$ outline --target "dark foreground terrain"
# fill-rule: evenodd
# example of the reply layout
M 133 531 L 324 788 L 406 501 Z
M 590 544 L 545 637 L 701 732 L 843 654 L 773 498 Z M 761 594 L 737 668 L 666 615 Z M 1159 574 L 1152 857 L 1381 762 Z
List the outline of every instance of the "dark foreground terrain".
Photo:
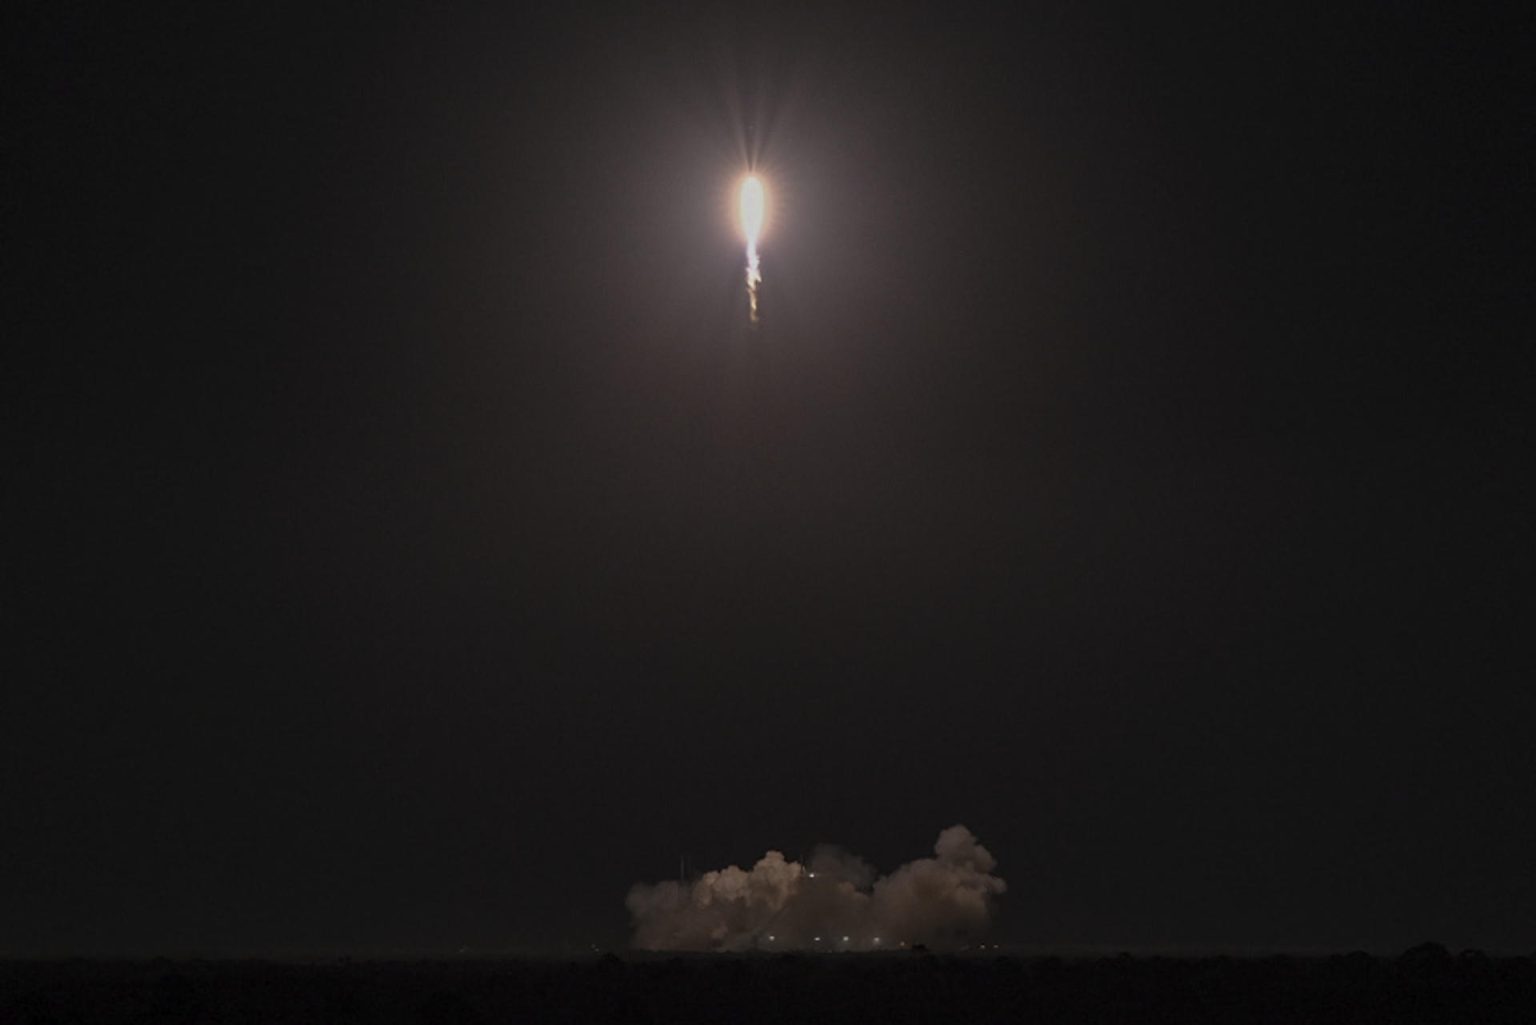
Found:
M 1536 1023 L 1536 958 L 1490 958 L 1472 952 L 1457 956 L 1427 945 L 1390 960 L 1355 954 L 1318 958 L 1130 958 L 1082 959 L 892 955 L 596 958 L 578 961 L 540 960 L 300 963 L 251 961 L 11 962 L 0 964 L 0 1023 L 381 1022 L 416 1023 L 519 1022 L 781 1022 L 1258 1023 L 1401 1022 Z

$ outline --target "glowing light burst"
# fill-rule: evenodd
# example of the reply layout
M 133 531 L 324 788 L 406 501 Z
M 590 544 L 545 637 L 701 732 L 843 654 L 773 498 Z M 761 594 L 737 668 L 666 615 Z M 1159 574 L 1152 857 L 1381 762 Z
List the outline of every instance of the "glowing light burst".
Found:
M 739 204 L 741 227 L 746 240 L 747 265 L 745 278 L 748 292 L 750 321 L 755 325 L 758 321 L 758 287 L 761 277 L 757 244 L 762 230 L 765 208 L 765 195 L 762 183 L 755 175 L 750 175 L 742 182 Z

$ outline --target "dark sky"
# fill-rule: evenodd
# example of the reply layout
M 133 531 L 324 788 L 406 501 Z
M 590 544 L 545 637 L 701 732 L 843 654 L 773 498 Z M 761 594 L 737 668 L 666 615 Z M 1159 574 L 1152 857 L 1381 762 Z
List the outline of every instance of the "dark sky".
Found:
M 0 701 L 0 953 L 447 950 L 621 942 L 627 886 L 674 873 L 837 841 L 890 869 L 962 821 L 996 854 L 1008 883 L 999 937 L 1028 944 L 1398 947 L 1421 940 L 1529 951 L 1536 939 L 1536 690 L 1532 683 L 1530 123 L 1528 18 L 1416 17 L 1399 5 L 1012 5 L 800 14 L 739 3 L 672 14 L 537 16 L 508 3 L 486 12 L 320 13 L 317 4 L 134 5 L 106 19 L 55 3 L 7 19 L 4 567 L 7 644 Z M 771 195 L 760 330 L 747 329 L 740 240 L 728 211 L 749 135 Z

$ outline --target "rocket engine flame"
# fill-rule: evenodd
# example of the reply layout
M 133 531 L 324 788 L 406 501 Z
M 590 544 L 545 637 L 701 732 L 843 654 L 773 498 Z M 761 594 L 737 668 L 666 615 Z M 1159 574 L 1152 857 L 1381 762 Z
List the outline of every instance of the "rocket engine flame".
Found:
M 740 196 L 740 213 L 742 228 L 749 246 L 755 246 L 761 231 L 764 217 L 765 197 L 762 182 L 755 176 L 748 176 L 742 184 Z
M 754 175 L 750 175 L 742 182 L 739 204 L 741 227 L 746 240 L 747 265 L 745 278 L 748 292 L 750 321 L 755 325 L 758 321 L 758 286 L 761 280 L 757 244 L 763 224 L 765 207 L 765 196 L 762 182 Z

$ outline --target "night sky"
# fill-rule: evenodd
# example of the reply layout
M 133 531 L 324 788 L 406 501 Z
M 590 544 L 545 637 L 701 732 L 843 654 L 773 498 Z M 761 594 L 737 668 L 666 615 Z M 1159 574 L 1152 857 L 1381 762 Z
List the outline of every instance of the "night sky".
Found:
M 555 951 L 626 942 L 625 891 L 636 882 L 836 841 L 886 869 L 927 852 L 940 828 L 964 822 L 997 857 L 1007 883 L 996 938 L 1045 946 L 1397 949 L 1420 940 L 1527 952 L 1536 944 L 1536 720 L 1531 587 L 1533 333 L 1528 16 L 1413 15 L 1401 5 L 1006 5 L 798 13 L 741 3 L 597 17 L 520 10 L 321 13 L 319 4 L 131 5 L 107 18 L 56 3 L 6 17 L 4 623 L 0 724 L 0 954 Z M 749 329 L 732 195 L 752 152 L 770 195 L 759 328 Z

